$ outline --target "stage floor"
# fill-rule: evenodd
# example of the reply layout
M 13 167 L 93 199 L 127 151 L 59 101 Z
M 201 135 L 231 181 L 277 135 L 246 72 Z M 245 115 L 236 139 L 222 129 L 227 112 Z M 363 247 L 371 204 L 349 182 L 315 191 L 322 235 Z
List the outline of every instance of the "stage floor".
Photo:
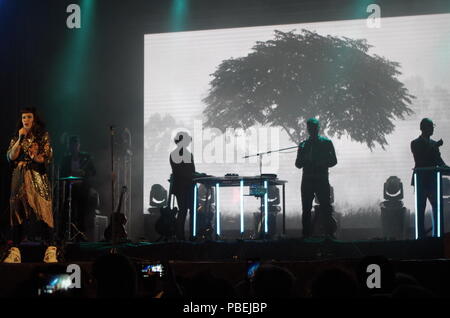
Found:
M 64 246 L 62 260 L 68 262 L 79 262 L 94 261 L 97 257 L 110 251 L 113 247 L 120 253 L 135 259 L 152 261 L 156 260 L 189 261 L 243 261 L 251 259 L 286 261 L 326 260 L 341 259 L 360 259 L 366 256 L 381 255 L 389 259 L 401 260 L 420 259 L 439 259 L 445 257 L 445 239 L 435 238 L 429 238 L 421 240 L 406 240 L 390 241 L 382 240 L 344 241 L 316 238 L 306 240 L 298 239 L 259 240 L 237 240 L 190 242 L 186 241 L 164 242 L 132 242 L 113 245 L 105 242 L 85 243 L 69 243 Z M 30 242 L 21 244 L 23 262 L 40 262 L 45 249 L 39 244 Z

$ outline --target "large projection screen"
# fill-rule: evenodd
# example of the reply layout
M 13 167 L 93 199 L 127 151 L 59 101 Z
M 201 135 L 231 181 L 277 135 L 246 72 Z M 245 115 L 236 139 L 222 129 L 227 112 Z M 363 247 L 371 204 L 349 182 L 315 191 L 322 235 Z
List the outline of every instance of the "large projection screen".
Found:
M 275 39 L 275 31 L 300 33 L 305 30 L 324 36 L 365 40 L 371 46 L 366 55 L 379 56 L 396 63 L 400 72 L 396 77 L 414 98 L 408 106 L 414 113 L 405 114 L 403 118 L 392 116 L 393 131 L 385 134 L 386 143 L 383 148 L 377 143 L 370 149 L 367 144 L 353 140 L 348 134 L 329 136 L 336 149 L 338 165 L 330 169 L 330 183 L 334 188 L 336 212 L 348 213 L 360 210 L 378 209 L 383 197 L 383 185 L 389 176 L 399 176 L 404 186 L 404 205 L 414 212 L 414 192 L 410 183 L 414 163 L 409 143 L 420 135 L 419 122 L 424 117 L 430 117 L 436 125 L 433 139 L 444 138 L 444 144 L 440 149 L 444 161 L 449 162 L 450 141 L 445 138 L 450 135 L 450 14 L 430 15 L 383 18 L 380 27 L 369 27 L 366 20 L 353 20 L 226 29 L 144 35 L 144 203 L 144 211 L 148 208 L 150 188 L 154 184 L 161 184 L 168 190 L 171 170 L 169 163 L 169 153 L 176 147 L 172 139 L 179 130 L 188 131 L 194 139 L 190 147 L 194 155 L 197 171 L 217 176 L 233 173 L 247 176 L 260 174 L 257 158 L 241 159 L 247 154 L 277 149 L 296 145 L 283 128 L 269 121 L 265 124 L 258 124 L 245 131 L 237 128 L 224 130 L 205 126 L 207 120 L 205 99 L 210 91 L 213 74 L 225 60 L 247 58 L 258 41 L 263 42 Z M 301 215 L 300 185 L 302 172 L 295 167 L 296 152 L 291 150 L 263 157 L 263 173 L 276 173 L 280 179 L 287 180 L 286 193 L 287 216 Z M 239 214 L 239 189 L 231 189 L 222 193 L 221 205 L 223 214 L 232 216 Z M 251 211 L 258 206 L 258 200 L 249 198 L 245 208 Z M 366 121 L 355 123 L 363 128 L 379 119 L 368 117 Z M 279 59 L 277 66 L 289 69 L 288 60 Z M 317 76 L 333 76 L 332 72 L 317 70 Z M 364 76 L 370 84 L 375 73 L 367 72 Z M 265 73 L 264 80 L 270 79 L 270 74 Z M 379 107 L 383 107 L 381 98 Z

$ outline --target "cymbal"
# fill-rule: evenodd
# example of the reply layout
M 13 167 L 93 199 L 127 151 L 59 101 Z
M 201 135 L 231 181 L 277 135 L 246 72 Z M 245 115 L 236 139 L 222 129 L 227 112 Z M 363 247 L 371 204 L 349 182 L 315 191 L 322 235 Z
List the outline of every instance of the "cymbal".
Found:
M 66 177 L 63 177 L 58 179 L 58 181 L 71 181 L 82 180 L 85 178 L 81 177 L 70 176 Z

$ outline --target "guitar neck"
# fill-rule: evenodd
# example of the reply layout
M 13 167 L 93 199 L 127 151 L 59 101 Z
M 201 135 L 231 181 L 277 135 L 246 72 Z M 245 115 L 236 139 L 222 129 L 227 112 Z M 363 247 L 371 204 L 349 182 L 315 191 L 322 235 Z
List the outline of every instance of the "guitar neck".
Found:
M 127 190 L 126 187 L 123 187 L 120 195 L 118 206 L 115 212 L 118 213 L 120 213 L 123 201 L 124 194 L 125 194 Z

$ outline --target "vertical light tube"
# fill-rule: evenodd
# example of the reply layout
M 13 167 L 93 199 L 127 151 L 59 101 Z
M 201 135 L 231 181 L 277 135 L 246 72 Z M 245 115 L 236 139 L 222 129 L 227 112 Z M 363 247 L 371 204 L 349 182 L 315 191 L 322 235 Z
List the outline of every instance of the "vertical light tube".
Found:
M 264 197 L 264 210 L 265 216 L 264 229 L 266 235 L 268 232 L 268 183 L 266 179 L 264 182 L 265 189 L 266 189 Z
M 196 183 L 194 186 L 194 197 L 193 214 L 193 237 L 196 237 L 196 231 L 197 213 L 197 198 L 198 188 Z
M 439 170 L 437 173 L 437 237 L 441 237 L 441 188 L 440 184 L 441 178 L 441 173 Z
M 414 172 L 414 177 L 415 203 L 415 238 L 417 241 L 418 237 L 418 189 L 417 178 L 417 174 L 418 173 Z
M 220 235 L 220 195 L 219 191 L 220 187 L 219 188 L 219 183 L 216 183 L 216 233 L 219 237 Z
M 243 200 L 243 194 L 244 182 L 242 179 L 240 182 L 240 217 L 241 217 L 240 222 L 241 236 L 244 232 L 244 217 Z

